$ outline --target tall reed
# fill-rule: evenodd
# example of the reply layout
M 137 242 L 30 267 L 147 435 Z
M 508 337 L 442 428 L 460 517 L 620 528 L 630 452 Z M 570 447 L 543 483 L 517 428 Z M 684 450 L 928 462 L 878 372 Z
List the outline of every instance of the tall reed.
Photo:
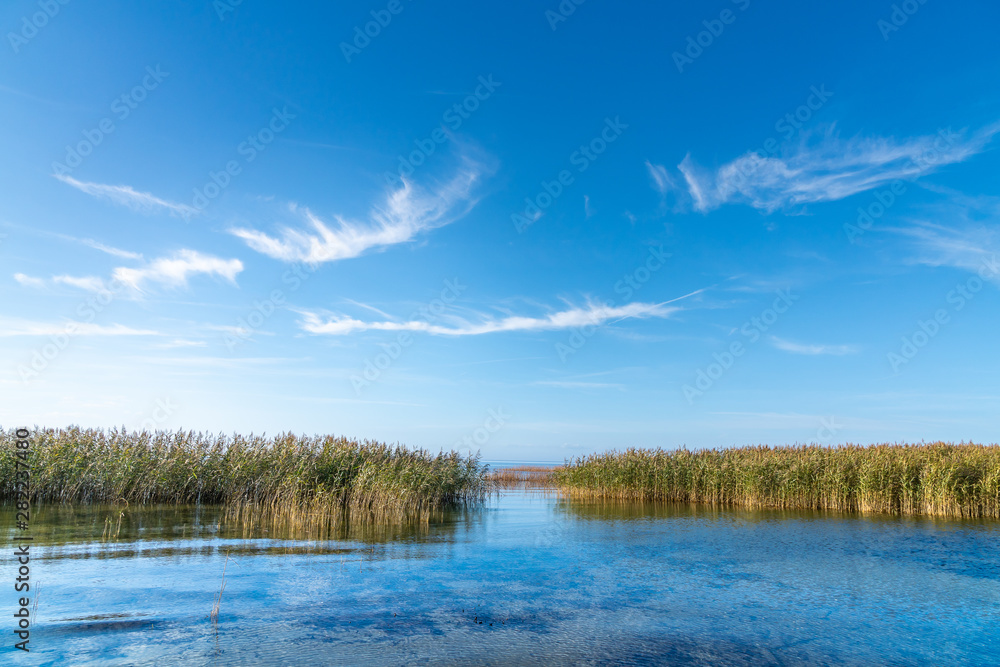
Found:
M 477 457 L 464 457 L 454 452 L 437 454 L 374 442 L 327 436 L 297 437 L 289 433 L 270 438 L 259 436 L 228 436 L 179 431 L 137 431 L 69 428 L 65 429 L 38 429 L 31 435 L 31 501 L 79 503 L 110 503 L 123 500 L 134 505 L 157 503 L 212 503 L 238 508 L 270 508 L 277 512 L 323 514 L 325 522 L 345 511 L 384 517 L 426 513 L 453 505 L 484 500 L 493 487 Z M 15 498 L 15 430 L 0 430 L 0 500 Z
M 727 448 L 692 451 L 684 449 L 674 451 L 631 449 L 576 458 L 552 474 L 554 483 L 572 494 L 618 499 L 671 501 L 759 507 L 837 510 L 850 512 L 1000 518 L 1000 446 L 937 443 L 917 445 L 884 444 L 869 446 L 847 445 L 835 447 L 812 446 Z

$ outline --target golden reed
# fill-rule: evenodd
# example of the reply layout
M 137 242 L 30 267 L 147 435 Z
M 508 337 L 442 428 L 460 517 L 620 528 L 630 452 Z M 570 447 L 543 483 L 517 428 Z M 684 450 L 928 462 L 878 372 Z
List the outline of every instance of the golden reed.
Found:
M 1000 446 L 939 443 L 915 445 L 887 444 L 867 446 L 847 445 L 835 447 L 812 446 L 731 448 L 690 451 L 685 449 L 673 451 L 632 449 L 577 458 L 552 474 L 557 487 L 572 494 L 623 500 L 656 500 L 765 508 L 812 509 L 867 513 L 1000 518 Z

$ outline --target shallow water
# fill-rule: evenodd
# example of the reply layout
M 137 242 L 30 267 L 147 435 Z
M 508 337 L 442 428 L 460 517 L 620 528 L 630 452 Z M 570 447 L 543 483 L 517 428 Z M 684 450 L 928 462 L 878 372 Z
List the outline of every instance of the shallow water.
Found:
M 168 507 L 147 509 L 42 507 L 32 512 L 32 592 L 39 595 L 28 654 L 13 649 L 12 621 L 2 623 L 4 661 L 15 665 L 182 664 L 186 665 L 297 664 L 629 664 L 726 665 L 795 664 L 1000 665 L 1000 522 L 846 516 L 813 512 L 724 510 L 674 505 L 573 502 L 548 492 L 509 491 L 482 509 L 452 512 L 430 526 L 351 532 L 333 541 L 281 540 L 262 535 L 245 540 L 242 531 L 220 524 L 217 508 Z M 5 544 L 2 575 L 13 582 L 13 510 L 0 509 Z M 217 625 L 209 617 L 225 565 L 226 580 Z M 101 540 L 107 519 L 122 517 L 118 539 Z M 5 583 L 4 608 L 12 608 L 17 596 Z

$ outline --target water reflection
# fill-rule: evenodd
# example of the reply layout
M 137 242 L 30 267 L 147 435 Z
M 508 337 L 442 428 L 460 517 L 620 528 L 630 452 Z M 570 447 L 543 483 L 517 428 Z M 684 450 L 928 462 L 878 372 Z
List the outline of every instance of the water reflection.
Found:
M 857 521 L 873 524 L 916 526 L 931 526 L 938 530 L 958 529 L 965 530 L 977 528 L 992 531 L 1000 530 L 1000 522 L 987 518 L 959 518 L 928 516 L 899 516 L 888 514 L 862 514 L 830 510 L 747 508 L 732 506 L 660 501 L 637 501 L 606 499 L 596 499 L 552 492 L 557 499 L 556 510 L 581 518 L 601 520 L 688 519 L 715 521 L 719 520 L 752 522 L 773 521 Z
M 431 513 L 422 520 L 387 522 L 346 515 L 335 525 L 320 530 L 297 521 L 286 521 L 284 515 L 272 516 L 265 512 L 255 514 L 252 521 L 220 505 L 156 505 L 137 507 L 97 505 L 59 505 L 36 505 L 31 512 L 31 531 L 34 545 L 54 545 L 87 544 L 111 546 L 139 541 L 246 540 L 298 541 L 318 543 L 349 541 L 377 544 L 429 539 L 433 531 L 434 539 L 441 539 L 463 525 L 468 526 L 477 510 L 463 507 Z M 15 508 L 10 504 L 0 504 L 0 534 L 11 544 L 14 536 L 21 533 L 15 526 Z

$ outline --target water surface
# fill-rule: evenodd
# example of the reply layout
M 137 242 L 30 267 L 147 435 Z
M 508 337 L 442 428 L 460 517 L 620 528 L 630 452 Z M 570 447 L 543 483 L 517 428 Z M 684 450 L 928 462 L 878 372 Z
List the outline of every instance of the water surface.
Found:
M 752 511 L 657 504 L 629 504 L 571 501 L 546 491 L 510 491 L 481 509 L 449 512 L 434 524 L 386 528 L 352 526 L 332 540 L 288 539 L 227 525 L 217 508 L 163 507 L 145 509 L 42 507 L 32 513 L 32 581 L 41 585 L 29 656 L 13 649 L 9 638 L 1 650 L 15 665 L 181 664 L 185 665 L 298 664 L 565 664 L 792 665 L 804 664 L 891 665 L 1000 665 L 1000 523 L 860 516 L 794 511 Z M 13 511 L 1 510 L 5 576 L 12 578 Z M 209 619 L 225 566 L 226 578 L 217 623 Z M 101 539 L 111 522 L 118 536 Z

